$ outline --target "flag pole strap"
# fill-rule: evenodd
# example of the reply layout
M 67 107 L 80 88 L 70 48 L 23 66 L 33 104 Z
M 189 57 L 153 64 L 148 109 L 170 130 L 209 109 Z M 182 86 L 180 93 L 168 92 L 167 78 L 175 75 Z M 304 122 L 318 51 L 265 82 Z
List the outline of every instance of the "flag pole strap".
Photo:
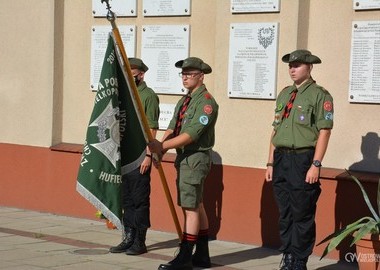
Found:
M 133 95 L 134 95 L 138 111 L 139 111 L 141 116 L 142 126 L 147 137 L 148 142 L 154 141 L 154 139 L 150 130 L 146 116 L 138 92 L 136 85 L 133 79 L 130 65 L 124 47 L 119 30 L 118 29 L 115 22 L 115 15 L 111 10 L 109 5 L 108 0 L 101 0 L 101 3 L 106 2 L 107 7 L 108 11 L 107 16 L 107 20 L 111 22 L 112 27 L 112 31 L 115 39 L 119 47 L 124 63 L 125 70 L 127 74 L 128 83 L 132 89 Z M 168 202 L 171 214 L 174 221 L 179 240 L 181 243 L 182 235 L 182 231 L 174 206 L 172 198 L 161 163 L 158 161 L 158 170 L 165 194 L 166 198 Z

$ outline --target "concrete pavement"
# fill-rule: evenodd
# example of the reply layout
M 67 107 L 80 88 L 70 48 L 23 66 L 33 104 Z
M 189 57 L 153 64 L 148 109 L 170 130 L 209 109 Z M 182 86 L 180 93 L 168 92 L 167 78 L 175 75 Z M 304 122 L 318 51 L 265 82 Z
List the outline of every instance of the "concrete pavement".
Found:
M 0 207 L 0 269 L 9 270 L 44 270 L 48 269 L 65 270 L 156 270 L 159 264 L 172 260 L 178 246 L 177 234 L 148 230 L 147 243 L 148 253 L 138 256 L 130 256 L 123 254 L 114 254 L 108 253 L 109 247 L 119 243 L 121 239 L 120 231 L 107 229 L 104 222 L 63 216 L 7 207 Z M 275 250 L 237 243 L 215 240 L 210 242 L 210 250 L 211 260 L 213 264 L 211 269 L 220 270 L 252 269 L 265 270 L 273 270 L 278 268 L 282 256 Z M 358 269 L 356 264 L 350 263 L 338 263 L 334 260 L 326 259 L 321 260 L 313 256 L 309 258 L 308 269 L 331 270 L 351 270 Z

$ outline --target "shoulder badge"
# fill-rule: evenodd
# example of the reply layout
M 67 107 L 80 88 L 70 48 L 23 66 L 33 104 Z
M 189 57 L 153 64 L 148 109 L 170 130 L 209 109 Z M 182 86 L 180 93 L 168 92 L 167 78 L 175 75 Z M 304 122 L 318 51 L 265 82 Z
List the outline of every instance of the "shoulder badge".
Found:
M 332 111 L 333 107 L 333 105 L 331 101 L 325 101 L 323 105 L 324 106 L 324 110 L 329 112 Z
M 208 104 L 203 107 L 203 111 L 207 114 L 211 114 L 213 111 L 213 109 L 211 105 Z

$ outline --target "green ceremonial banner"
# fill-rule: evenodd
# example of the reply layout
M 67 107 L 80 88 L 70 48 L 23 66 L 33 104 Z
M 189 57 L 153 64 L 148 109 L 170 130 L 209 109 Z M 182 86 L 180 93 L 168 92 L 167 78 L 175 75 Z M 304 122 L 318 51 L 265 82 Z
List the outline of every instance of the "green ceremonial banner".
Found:
M 146 154 L 146 137 L 143 131 L 140 118 L 135 107 L 135 101 L 128 86 L 126 74 L 121 67 L 122 59 L 118 57 L 118 51 L 111 34 L 108 39 L 108 44 L 103 64 L 97 92 L 95 98 L 93 111 L 90 119 L 77 179 L 77 191 L 98 209 L 109 220 L 120 230 L 123 230 L 122 221 L 121 192 L 121 179 L 123 175 L 139 167 Z

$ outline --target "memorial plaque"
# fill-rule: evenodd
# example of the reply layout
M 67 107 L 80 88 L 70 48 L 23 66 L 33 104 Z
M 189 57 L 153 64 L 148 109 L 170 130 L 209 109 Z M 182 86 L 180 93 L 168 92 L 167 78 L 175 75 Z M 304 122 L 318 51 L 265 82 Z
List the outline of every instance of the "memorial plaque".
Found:
M 380 21 L 357 21 L 352 23 L 351 57 L 350 70 L 349 93 L 349 102 L 375 103 L 380 103 Z
M 353 0 L 353 6 L 354 10 L 361 10 L 376 9 L 380 9 L 380 0 Z
M 280 10 L 280 0 L 231 0 L 231 6 L 230 8 L 232 13 L 252 13 L 271 12 L 279 12 Z
M 277 63 L 278 39 L 278 23 L 242 23 L 238 24 L 231 24 L 230 35 L 229 61 L 228 74 L 228 97 L 246 98 L 269 99 L 275 99 L 276 95 Z
M 111 7 L 111 10 L 115 13 L 117 17 L 135 17 L 137 16 L 136 5 L 136 0 L 113 0 L 109 2 Z M 92 4 L 93 14 L 94 17 L 106 17 L 106 16 L 108 12 L 107 8 L 106 3 L 102 3 L 102 1 L 100 0 L 92 0 Z
M 190 6 L 191 6 L 190 0 L 143 0 L 143 12 L 144 16 L 187 16 L 191 14 Z
M 96 91 L 97 89 L 104 57 L 106 51 L 108 38 L 109 34 L 112 30 L 112 26 L 108 25 L 100 26 L 93 26 L 92 30 L 91 43 L 91 61 L 90 84 L 91 90 Z M 118 28 L 123 41 L 124 47 L 128 57 L 134 57 L 136 48 L 136 25 L 119 25 Z
M 142 36 L 141 57 L 149 68 L 149 70 L 145 76 L 145 80 L 150 87 L 157 93 L 164 94 L 184 94 L 187 92 L 183 88 L 182 81 L 178 74 L 181 70 L 175 67 L 175 63 L 180 60 L 187 58 L 189 53 L 189 25 L 144 25 L 142 31 Z
M 160 103 L 160 110 L 159 125 L 159 129 L 162 130 L 166 130 L 173 116 L 176 104 L 174 104 Z

